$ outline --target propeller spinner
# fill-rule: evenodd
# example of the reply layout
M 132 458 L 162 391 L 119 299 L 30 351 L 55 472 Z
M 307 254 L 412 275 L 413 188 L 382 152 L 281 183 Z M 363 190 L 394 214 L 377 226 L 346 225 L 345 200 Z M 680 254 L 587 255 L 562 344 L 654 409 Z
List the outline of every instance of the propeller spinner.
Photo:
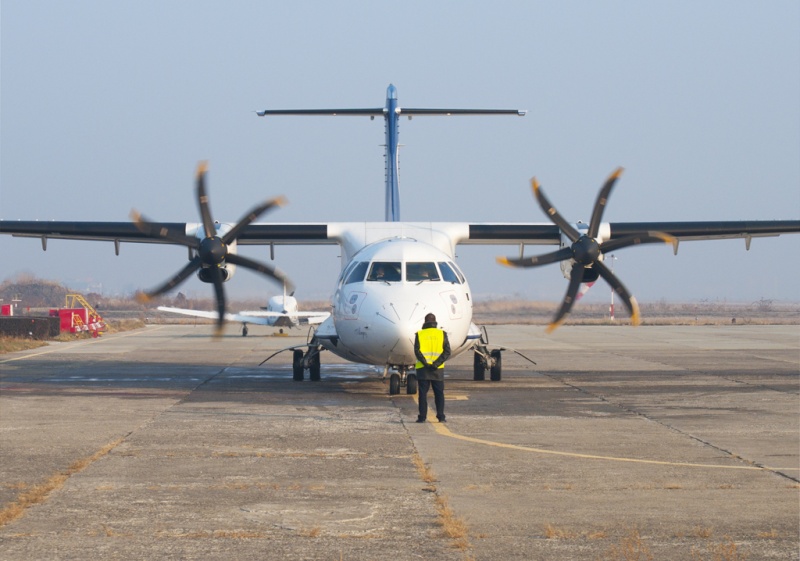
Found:
M 581 285 L 588 270 L 592 269 L 607 282 L 623 301 L 631 316 L 631 323 L 637 326 L 640 322 L 639 307 L 635 299 L 624 285 L 602 261 L 602 256 L 607 252 L 638 244 L 663 242 L 677 244 L 677 238 L 663 232 L 651 231 L 642 232 L 619 238 L 600 242 L 596 239 L 600 230 L 603 213 L 611 191 L 623 170 L 619 167 L 609 177 L 599 192 L 586 233 L 582 234 L 571 224 L 564 219 L 546 197 L 535 177 L 531 181 L 533 192 L 540 206 L 552 221 L 572 243 L 570 246 L 542 255 L 517 259 L 498 257 L 497 261 L 504 265 L 523 268 L 539 266 L 571 259 L 574 263 L 571 270 L 568 289 L 560 307 L 546 331 L 551 332 L 561 325 L 572 308 Z
M 287 201 L 282 197 L 272 199 L 256 206 L 240 219 L 238 223 L 222 236 L 217 233 L 210 209 L 205 183 L 207 163 L 202 161 L 198 166 L 196 177 L 196 194 L 201 217 L 204 237 L 189 236 L 184 233 L 168 229 L 145 218 L 135 210 L 131 212 L 131 217 L 139 230 L 150 237 L 164 239 L 170 242 L 188 247 L 193 250 L 194 256 L 178 273 L 154 290 L 138 294 L 137 298 L 142 302 L 146 302 L 176 287 L 188 278 L 193 272 L 200 271 L 204 281 L 213 283 L 216 298 L 218 317 L 215 334 L 220 334 L 223 325 L 226 306 L 226 301 L 223 283 L 225 279 L 223 264 L 229 263 L 250 269 L 291 287 L 292 283 L 283 272 L 278 269 L 236 254 L 230 250 L 231 244 L 235 242 L 244 229 L 264 213 L 276 206 L 282 206 Z

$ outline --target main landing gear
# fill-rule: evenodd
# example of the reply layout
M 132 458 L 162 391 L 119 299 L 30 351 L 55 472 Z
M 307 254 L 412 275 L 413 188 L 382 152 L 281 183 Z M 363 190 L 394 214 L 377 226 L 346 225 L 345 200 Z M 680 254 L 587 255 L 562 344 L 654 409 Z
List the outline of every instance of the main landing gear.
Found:
M 312 381 L 319 381 L 321 376 L 320 346 L 313 346 L 305 353 L 300 349 L 293 350 L 293 359 L 292 363 L 293 371 L 293 381 L 303 381 L 305 368 L 309 370 L 309 379 Z
M 418 386 L 417 381 L 417 377 L 412 367 L 406 366 L 401 366 L 397 367 L 398 371 L 391 374 L 389 378 L 389 395 L 396 395 L 400 393 L 402 387 L 405 387 L 407 395 L 413 395 L 417 393 Z M 387 365 L 385 373 L 390 369 Z
M 473 372 L 475 381 L 481 381 L 485 380 L 485 371 L 489 368 L 491 381 L 501 381 L 502 375 L 502 355 L 500 349 L 488 350 L 488 335 L 484 327 L 481 327 L 482 332 L 480 342 L 474 348 Z

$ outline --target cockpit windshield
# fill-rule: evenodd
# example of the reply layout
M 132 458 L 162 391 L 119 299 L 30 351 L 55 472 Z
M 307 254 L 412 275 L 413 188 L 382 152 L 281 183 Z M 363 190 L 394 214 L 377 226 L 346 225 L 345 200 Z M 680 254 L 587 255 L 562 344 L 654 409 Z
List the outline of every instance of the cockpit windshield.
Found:
M 351 269 L 346 279 L 345 284 L 349 284 L 357 282 L 362 282 L 366 273 L 369 263 L 365 261 L 359 262 Z
M 398 282 L 401 280 L 401 262 L 373 262 L 366 280 L 371 281 Z
M 439 262 L 439 267 L 442 273 L 443 281 L 458 284 L 462 284 L 456 272 L 447 262 Z
M 440 277 L 434 262 L 406 262 L 406 280 L 409 282 L 434 281 L 439 281 Z

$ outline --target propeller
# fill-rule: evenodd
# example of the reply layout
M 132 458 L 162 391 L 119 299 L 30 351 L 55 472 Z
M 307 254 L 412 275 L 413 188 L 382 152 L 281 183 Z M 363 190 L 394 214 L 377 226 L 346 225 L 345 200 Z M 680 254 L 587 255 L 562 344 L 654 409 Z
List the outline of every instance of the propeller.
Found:
M 289 286 L 294 286 L 283 272 L 278 269 L 242 256 L 230 251 L 231 244 L 235 242 L 244 229 L 264 213 L 275 207 L 284 205 L 286 201 L 283 197 L 268 200 L 254 207 L 246 214 L 225 235 L 219 236 L 212 216 L 205 184 L 207 169 L 207 162 L 201 162 L 198 166 L 196 176 L 196 194 L 202 223 L 203 237 L 188 236 L 184 232 L 172 230 L 149 220 L 134 209 L 131 213 L 131 218 L 140 231 L 150 237 L 164 240 L 190 248 L 193 257 L 177 274 L 153 290 L 137 294 L 137 299 L 141 302 L 146 302 L 174 288 L 183 282 L 192 274 L 199 270 L 203 281 L 212 283 L 214 287 L 218 317 L 215 334 L 221 334 L 226 308 L 226 298 L 222 283 L 227 279 L 223 267 L 226 262 L 247 268 Z
M 615 274 L 603 263 L 602 258 L 605 253 L 634 245 L 650 243 L 670 243 L 677 246 L 677 238 L 666 233 L 657 231 L 646 231 L 602 242 L 597 240 L 604 211 L 611 191 L 624 170 L 620 167 L 610 175 L 600 190 L 594 206 L 588 229 L 584 235 L 561 216 L 545 195 L 535 177 L 531 181 L 534 196 L 543 210 L 551 220 L 572 243 L 567 247 L 541 255 L 516 259 L 501 257 L 496 258 L 498 262 L 507 266 L 524 268 L 544 265 L 570 259 L 574 262 L 571 270 L 568 289 L 559 309 L 547 329 L 548 334 L 563 323 L 575 302 L 581 284 L 587 276 L 601 276 L 620 297 L 631 315 L 631 323 L 637 326 L 640 322 L 640 313 L 636 300 Z

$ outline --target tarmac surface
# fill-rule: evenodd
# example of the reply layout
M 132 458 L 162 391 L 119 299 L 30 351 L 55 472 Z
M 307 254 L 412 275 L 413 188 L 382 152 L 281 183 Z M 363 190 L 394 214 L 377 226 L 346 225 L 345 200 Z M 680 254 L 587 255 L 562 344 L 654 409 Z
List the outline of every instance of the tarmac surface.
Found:
M 258 366 L 273 350 L 306 341 L 305 331 L 281 338 L 256 325 L 245 339 L 232 326 L 220 341 L 210 340 L 211 326 L 160 326 L 0 356 L 0 559 L 234 559 L 393 560 L 800 559 L 800 328 L 793 326 L 562 327 L 550 336 L 539 326 L 490 326 L 491 342 L 518 349 L 539 363 L 534 366 L 507 350 L 503 355 L 503 381 L 473 382 L 471 354 L 447 363 L 447 423 L 416 423 L 415 396 L 392 396 L 376 368 L 345 363 L 325 353 L 321 382 L 292 382 L 290 352 Z

